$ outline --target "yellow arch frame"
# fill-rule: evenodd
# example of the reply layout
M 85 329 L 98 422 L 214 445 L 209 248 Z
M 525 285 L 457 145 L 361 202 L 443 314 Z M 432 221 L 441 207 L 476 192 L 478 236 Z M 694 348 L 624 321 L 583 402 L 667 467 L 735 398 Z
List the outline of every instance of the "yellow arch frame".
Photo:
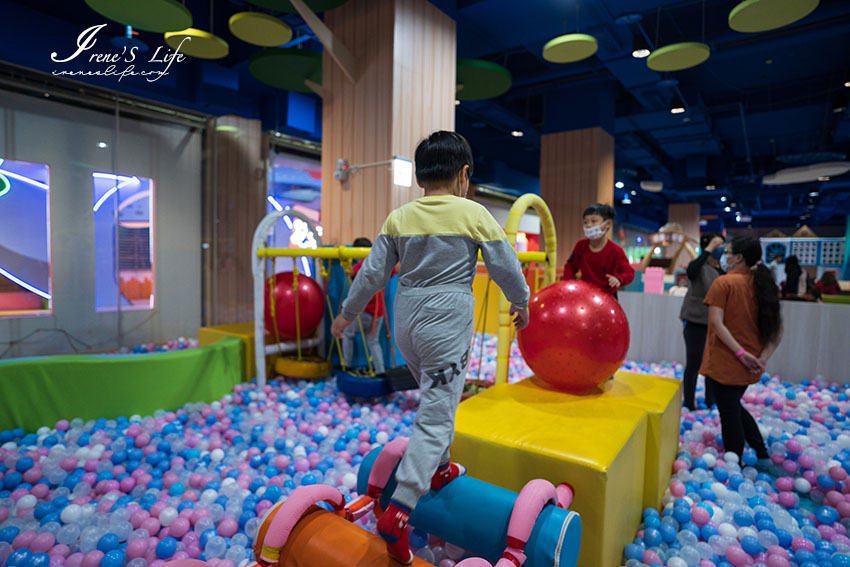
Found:
M 545 242 L 545 256 L 544 287 L 554 283 L 556 278 L 557 258 L 557 247 L 556 232 L 552 215 L 544 200 L 537 195 L 528 193 L 522 196 L 514 202 L 510 210 L 505 229 L 506 234 L 512 246 L 516 246 L 516 235 L 522 217 L 528 208 L 532 208 L 538 213 Z M 499 324 L 497 350 L 497 363 L 495 379 L 496 384 L 507 382 L 509 366 L 511 324 L 510 311 L 510 304 L 503 293 L 500 293 L 499 310 Z M 517 253 L 521 262 L 524 255 L 529 253 Z

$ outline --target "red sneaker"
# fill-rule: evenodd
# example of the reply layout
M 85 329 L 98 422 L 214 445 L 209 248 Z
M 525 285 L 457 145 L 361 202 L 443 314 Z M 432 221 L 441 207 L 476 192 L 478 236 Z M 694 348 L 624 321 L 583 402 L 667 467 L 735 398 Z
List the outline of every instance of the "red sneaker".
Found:
M 431 481 L 431 490 L 437 491 L 454 479 L 465 474 L 467 470 L 463 466 L 453 462 L 451 463 L 445 463 L 438 468 Z
M 397 561 L 406 565 L 412 563 L 414 557 L 409 545 L 409 536 L 406 528 L 410 517 L 410 510 L 392 500 L 390 505 L 380 517 L 377 524 L 378 535 L 387 542 L 388 554 Z

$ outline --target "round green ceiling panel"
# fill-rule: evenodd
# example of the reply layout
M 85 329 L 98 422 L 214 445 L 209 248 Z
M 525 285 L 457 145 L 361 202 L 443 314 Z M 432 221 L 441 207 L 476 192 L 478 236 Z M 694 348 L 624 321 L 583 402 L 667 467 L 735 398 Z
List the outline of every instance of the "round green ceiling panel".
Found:
M 230 31 L 238 38 L 248 43 L 264 47 L 277 47 L 290 41 L 293 35 L 291 27 L 281 20 L 270 15 L 259 12 L 241 12 L 233 15 L 229 21 Z
M 297 12 L 289 0 L 248 0 L 251 4 L 274 11 L 282 11 L 290 13 L 295 13 Z M 305 0 L 305 4 L 315 12 L 323 12 L 343 5 L 348 0 Z
M 281 89 L 302 92 L 311 92 L 305 83 L 305 79 L 315 80 L 317 69 L 321 69 L 322 63 L 322 53 L 302 49 L 288 48 L 263 49 L 251 56 L 249 67 L 250 71 L 255 78 L 271 86 Z M 321 77 L 320 70 L 318 77 Z
M 647 65 L 650 69 L 661 72 L 677 71 L 686 69 L 697 66 L 708 59 L 710 55 L 710 50 L 709 46 L 703 43 L 693 42 L 684 42 L 665 46 L 652 52 L 647 59 Z
M 502 66 L 492 62 L 476 59 L 458 59 L 457 64 L 457 87 L 456 98 L 460 100 L 477 100 L 493 98 L 505 93 L 511 88 L 512 78 L 510 72 Z
M 595 54 L 598 48 L 598 44 L 596 38 L 590 35 L 578 33 L 573 33 L 557 37 L 547 42 L 543 49 L 543 57 L 548 61 L 556 63 L 569 63 L 583 60 Z
M 193 28 L 190 28 L 179 31 L 165 33 L 165 40 L 167 45 L 176 51 L 179 47 L 180 52 L 193 57 L 205 59 L 218 59 L 226 57 L 229 53 L 229 46 L 225 40 L 211 33 Z
M 131 26 L 140 30 L 161 33 L 189 28 L 192 24 L 192 14 L 185 6 L 176 0 L 147 0 L 143 2 L 138 0 L 85 0 L 86 4 L 98 13 L 105 17 L 122 24 Z
M 815 10 L 820 0 L 745 0 L 733 8 L 728 17 L 729 27 L 736 31 L 747 33 L 761 32 L 780 28 L 802 19 Z

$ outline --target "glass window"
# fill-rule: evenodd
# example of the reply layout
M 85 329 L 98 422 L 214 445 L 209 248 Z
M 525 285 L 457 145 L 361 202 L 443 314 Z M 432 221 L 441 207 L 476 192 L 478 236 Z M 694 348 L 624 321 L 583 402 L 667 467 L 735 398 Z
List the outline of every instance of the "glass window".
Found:
M 152 309 L 154 305 L 154 252 L 153 201 L 154 183 L 152 179 L 135 176 L 117 175 L 112 173 L 94 172 L 93 177 L 93 199 L 95 262 L 95 302 L 97 311 L 116 311 L 119 305 L 121 310 L 135 310 Z
M 275 211 L 294 210 L 303 214 L 317 225 L 317 235 L 312 233 L 305 222 L 295 216 L 285 216 L 274 228 L 268 246 L 283 248 L 317 248 L 317 237 L 321 238 L 322 229 L 319 223 L 319 215 L 321 199 L 321 161 L 292 154 L 277 153 L 273 155 L 269 176 L 268 213 Z M 292 271 L 292 258 L 276 258 L 275 267 L 277 272 Z M 303 257 L 298 260 L 300 272 L 312 277 L 311 263 Z
M 0 316 L 28 316 L 49 314 L 51 310 L 51 279 L 49 214 L 49 166 L 42 164 L 0 159 Z

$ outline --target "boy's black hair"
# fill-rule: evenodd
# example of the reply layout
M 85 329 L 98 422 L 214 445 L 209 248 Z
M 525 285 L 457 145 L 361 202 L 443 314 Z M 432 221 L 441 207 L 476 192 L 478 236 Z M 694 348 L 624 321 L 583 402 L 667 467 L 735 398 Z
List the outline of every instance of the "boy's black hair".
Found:
M 757 325 L 760 338 L 763 344 L 767 344 L 776 339 L 780 332 L 782 325 L 780 310 L 779 290 L 773 278 L 772 273 L 762 262 L 762 249 L 759 239 L 745 237 L 735 237 L 729 245 L 729 251 L 734 254 L 741 254 L 744 259 L 746 266 L 753 270 L 754 276 L 753 281 L 755 298 L 758 308 Z
M 702 234 L 700 238 L 700 248 L 703 250 L 708 246 L 715 237 L 720 237 L 725 243 L 725 237 L 721 234 L 713 231 L 709 231 Z
M 359 237 L 355 239 L 353 243 L 353 247 L 370 247 L 372 246 L 372 242 L 367 238 L 363 237 Z
M 590 206 L 583 212 L 582 218 L 591 215 L 596 215 L 600 216 L 605 220 L 615 220 L 615 210 L 611 205 L 597 203 Z
M 785 260 L 785 271 L 786 275 L 800 274 L 802 271 L 801 266 L 800 268 L 798 257 L 795 255 L 789 255 Z
M 449 181 L 455 178 L 465 165 L 469 166 L 469 176 L 472 177 L 473 165 L 472 151 L 469 144 L 463 136 L 455 132 L 445 131 L 436 131 L 420 142 L 415 151 L 414 159 L 415 163 L 415 174 L 418 181 L 424 183 L 436 183 Z

